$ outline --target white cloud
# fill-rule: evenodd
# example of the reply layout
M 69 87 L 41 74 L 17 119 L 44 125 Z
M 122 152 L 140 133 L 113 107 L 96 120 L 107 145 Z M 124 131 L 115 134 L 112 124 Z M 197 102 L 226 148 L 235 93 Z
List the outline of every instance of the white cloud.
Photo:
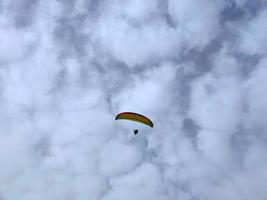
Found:
M 164 189 L 164 185 L 162 185 L 162 181 L 160 173 L 158 169 L 154 166 L 148 163 L 144 163 L 143 165 L 139 167 L 130 174 L 123 176 L 111 181 L 112 186 L 113 184 L 113 189 L 103 198 L 106 199 L 126 199 L 124 198 L 131 199 L 152 199 L 150 198 L 156 199 L 154 198 L 161 199 L 167 199 L 163 197 Z
M 187 1 L 175 0 L 171 0 L 169 3 L 169 11 L 171 16 L 173 17 L 177 24 L 179 32 L 180 33 L 178 37 L 182 37 L 186 44 L 190 48 L 201 48 L 209 43 L 213 39 L 216 37 L 220 30 L 220 26 L 218 22 L 219 18 L 218 16 L 222 7 L 223 3 L 207 1 L 206 0 L 202 1 L 191 0 Z
M 31 32 L 19 31 L 7 26 L 8 25 L 3 25 L 0 29 L 0 39 L 1 43 L 0 48 L 0 55 L 1 53 L 0 62 L 2 63 L 6 63 L 19 61 L 24 59 L 27 55 L 30 50 L 31 46 L 33 45 L 36 40 L 36 35 L 32 34 Z
M 179 0 L 161 1 L 89 1 L 85 0 L 71 1 L 43 2 L 31 0 L 10 3 L 2 0 L 0 22 L 0 166 L 0 199 L 32 199 L 37 200 L 52 199 L 80 200 L 87 199 L 152 199 L 159 200 L 180 199 L 184 200 L 201 199 L 265 199 L 267 178 L 265 171 L 267 165 L 266 148 L 266 105 L 267 99 L 265 93 L 267 89 L 264 28 L 266 13 L 259 2 L 252 5 L 246 1 L 236 1 L 225 24 L 223 15 L 228 15 L 230 2 L 212 1 Z M 116 114 L 122 111 L 134 111 L 149 116 L 156 126 L 152 128 L 134 122 L 114 120 Z M 235 18 L 231 28 L 231 16 L 244 10 L 246 17 Z M 137 127 L 140 132 L 135 136 L 131 131 Z
M 240 40 L 241 40 L 239 45 L 241 50 L 249 54 L 259 54 L 265 56 L 266 56 L 266 46 L 267 40 L 265 32 L 267 24 L 266 23 L 267 11 L 263 9 L 256 17 L 251 19 L 251 20 L 244 24 L 243 23 L 243 27 L 240 30 Z
M 150 60 L 153 59 L 156 61 L 163 59 L 165 57 L 174 57 L 177 53 L 181 47 L 180 44 L 180 39 L 176 36 L 180 34 L 172 29 L 168 28 L 167 24 L 161 22 L 157 22 L 138 28 L 134 28 L 123 19 L 112 16 L 106 16 L 101 19 L 101 23 L 96 27 L 96 37 L 100 42 L 102 48 L 117 59 L 125 63 L 131 67 L 137 65 L 141 65 Z
M 104 146 L 100 153 L 100 171 L 106 176 L 117 176 L 125 174 L 123 173 L 128 173 L 132 171 L 137 165 L 141 160 L 141 156 L 140 153 L 136 147 L 132 146 L 129 144 L 125 144 L 121 142 L 117 141 L 110 141 L 109 143 Z
M 266 105 L 267 95 L 265 95 L 265 92 L 267 88 L 267 82 L 265 78 L 267 74 L 267 70 L 266 65 L 267 64 L 266 59 L 263 59 L 258 65 L 255 71 L 252 73 L 250 78 L 246 83 L 245 89 L 246 89 L 248 113 L 244 116 L 245 124 L 248 129 L 255 129 L 252 131 L 262 130 L 260 131 L 266 130 L 267 127 L 265 122 L 266 120 L 266 114 L 267 110 Z M 267 134 L 265 133 L 261 133 L 265 135 Z

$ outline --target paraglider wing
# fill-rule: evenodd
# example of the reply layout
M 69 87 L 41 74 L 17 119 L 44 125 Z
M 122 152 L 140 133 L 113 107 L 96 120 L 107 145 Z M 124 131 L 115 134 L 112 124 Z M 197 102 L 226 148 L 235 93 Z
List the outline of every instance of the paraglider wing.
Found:
M 147 125 L 151 127 L 153 127 L 153 122 L 148 118 L 140 114 L 131 112 L 121 112 L 123 113 L 119 113 L 116 117 L 115 120 L 122 119 L 134 121 L 142 123 Z

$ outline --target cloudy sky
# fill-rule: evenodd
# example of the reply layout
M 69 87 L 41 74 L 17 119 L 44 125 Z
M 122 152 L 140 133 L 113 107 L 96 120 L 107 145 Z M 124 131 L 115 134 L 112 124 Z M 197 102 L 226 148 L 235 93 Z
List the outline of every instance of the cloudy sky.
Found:
M 267 18 L 267 0 L 73 0 L 43 1 L 39 0 L 0 0 L 0 200 L 205 200 L 267 200 Z M 121 120 L 114 121 L 116 114 L 122 111 L 132 111 L 144 114 L 152 119 L 155 125 L 154 129 L 135 123 Z M 133 128 L 139 128 L 140 133 L 134 137 Z

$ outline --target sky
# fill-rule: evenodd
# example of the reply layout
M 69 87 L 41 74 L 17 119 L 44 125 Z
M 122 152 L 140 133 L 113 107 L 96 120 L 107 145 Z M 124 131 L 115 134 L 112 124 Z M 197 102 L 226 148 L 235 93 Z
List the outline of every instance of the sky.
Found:
M 262 0 L 100 0 L 61 0 L 51 1 L 29 0 L 0 0 L 0 200 L 205 200 L 267 200 L 267 194 L 267 59 L 267 0 Z M 150 118 L 154 123 L 154 128 L 124 120 L 115 120 L 115 115 L 123 111 L 138 112 Z M 139 134 L 135 136 L 132 131 L 139 128 Z

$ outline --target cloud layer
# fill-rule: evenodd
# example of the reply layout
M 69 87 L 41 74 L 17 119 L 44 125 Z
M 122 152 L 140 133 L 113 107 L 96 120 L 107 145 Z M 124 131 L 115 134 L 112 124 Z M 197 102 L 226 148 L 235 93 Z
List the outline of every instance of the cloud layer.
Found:
M 267 79 L 266 30 L 267 2 L 263 0 L 250 1 L 244 0 L 215 1 L 179 0 L 157 1 L 123 0 L 79 0 L 59 1 L 18 0 L 13 2 L 0 0 L 0 167 L 0 200 L 59 200 L 83 200 L 87 199 L 106 200 L 138 199 L 173 200 L 210 200 L 214 199 L 245 200 L 263 200 L 267 198 L 266 186 L 267 182 L 267 124 Z M 155 125 L 153 129 L 134 123 L 114 120 L 115 115 L 122 111 L 133 111 L 143 113 L 152 119 Z M 139 128 L 140 133 L 135 137 L 132 132 L 133 128 Z

